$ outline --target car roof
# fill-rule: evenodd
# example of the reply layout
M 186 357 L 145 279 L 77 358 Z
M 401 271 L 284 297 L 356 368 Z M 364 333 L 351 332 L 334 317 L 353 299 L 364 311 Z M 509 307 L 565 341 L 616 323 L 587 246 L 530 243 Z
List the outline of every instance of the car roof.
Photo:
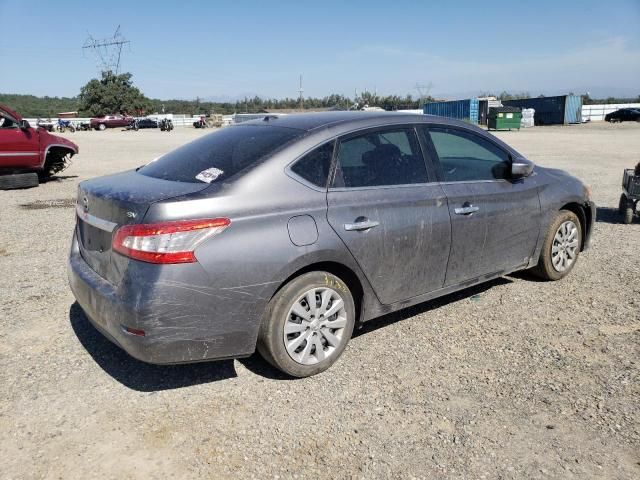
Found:
M 310 131 L 326 127 L 352 123 L 364 126 L 368 124 L 377 125 L 384 123 L 394 124 L 395 123 L 411 123 L 437 121 L 441 123 L 460 123 L 449 119 L 419 114 L 395 112 L 375 112 L 353 111 L 336 111 L 334 112 L 308 113 L 298 113 L 279 116 L 266 114 L 263 119 L 253 120 L 241 123 L 240 125 L 264 125 L 268 123 L 270 125 L 303 130 Z

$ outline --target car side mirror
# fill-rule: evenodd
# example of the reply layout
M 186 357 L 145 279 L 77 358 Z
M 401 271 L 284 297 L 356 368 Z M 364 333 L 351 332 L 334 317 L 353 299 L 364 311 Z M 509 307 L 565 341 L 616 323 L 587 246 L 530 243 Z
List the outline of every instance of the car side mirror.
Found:
M 19 128 L 23 130 L 28 130 L 30 127 L 30 125 L 28 121 L 24 119 L 21 119 L 19 123 Z
M 517 157 L 512 160 L 511 167 L 511 176 L 514 178 L 521 178 L 530 176 L 532 174 L 535 164 L 529 160 L 523 157 Z

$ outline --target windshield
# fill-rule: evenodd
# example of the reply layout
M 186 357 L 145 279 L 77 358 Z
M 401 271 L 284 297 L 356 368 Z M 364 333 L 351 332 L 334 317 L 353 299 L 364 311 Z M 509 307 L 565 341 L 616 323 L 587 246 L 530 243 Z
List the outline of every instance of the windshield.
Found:
M 227 179 L 242 170 L 256 163 L 262 158 L 272 153 L 277 149 L 302 134 L 300 130 L 280 127 L 247 125 L 229 127 L 205 136 L 164 155 L 158 159 L 141 168 L 138 173 L 148 176 L 173 181 L 193 183 L 211 183 Z

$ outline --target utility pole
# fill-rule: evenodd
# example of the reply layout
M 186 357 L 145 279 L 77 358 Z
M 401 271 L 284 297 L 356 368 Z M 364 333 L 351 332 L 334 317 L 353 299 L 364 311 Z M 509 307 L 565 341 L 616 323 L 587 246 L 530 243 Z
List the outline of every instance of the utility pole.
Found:
M 299 81 L 299 88 L 298 90 L 299 94 L 300 110 L 303 111 L 304 109 L 303 91 L 302 80 L 302 74 L 300 74 Z
M 117 75 L 119 70 L 123 45 L 130 44 L 130 41 L 125 39 L 120 32 L 120 24 L 112 37 L 101 39 L 95 39 L 90 33 L 82 48 L 86 50 L 90 49 L 96 57 L 99 67 L 101 71 L 113 71 Z

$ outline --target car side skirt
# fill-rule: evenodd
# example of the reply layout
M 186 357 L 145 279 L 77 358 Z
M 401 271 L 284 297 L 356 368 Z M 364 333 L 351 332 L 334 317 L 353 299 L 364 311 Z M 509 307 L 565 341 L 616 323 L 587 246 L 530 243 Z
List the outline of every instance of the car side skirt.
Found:
M 449 286 L 405 300 L 388 305 L 384 305 L 379 303 L 375 306 L 371 305 L 366 309 L 364 321 L 370 321 L 380 316 L 394 312 L 450 294 L 480 284 L 484 283 L 520 270 L 527 269 L 529 264 L 523 264 L 512 269 L 500 271 L 483 275 L 473 279 L 467 280 L 458 284 Z

